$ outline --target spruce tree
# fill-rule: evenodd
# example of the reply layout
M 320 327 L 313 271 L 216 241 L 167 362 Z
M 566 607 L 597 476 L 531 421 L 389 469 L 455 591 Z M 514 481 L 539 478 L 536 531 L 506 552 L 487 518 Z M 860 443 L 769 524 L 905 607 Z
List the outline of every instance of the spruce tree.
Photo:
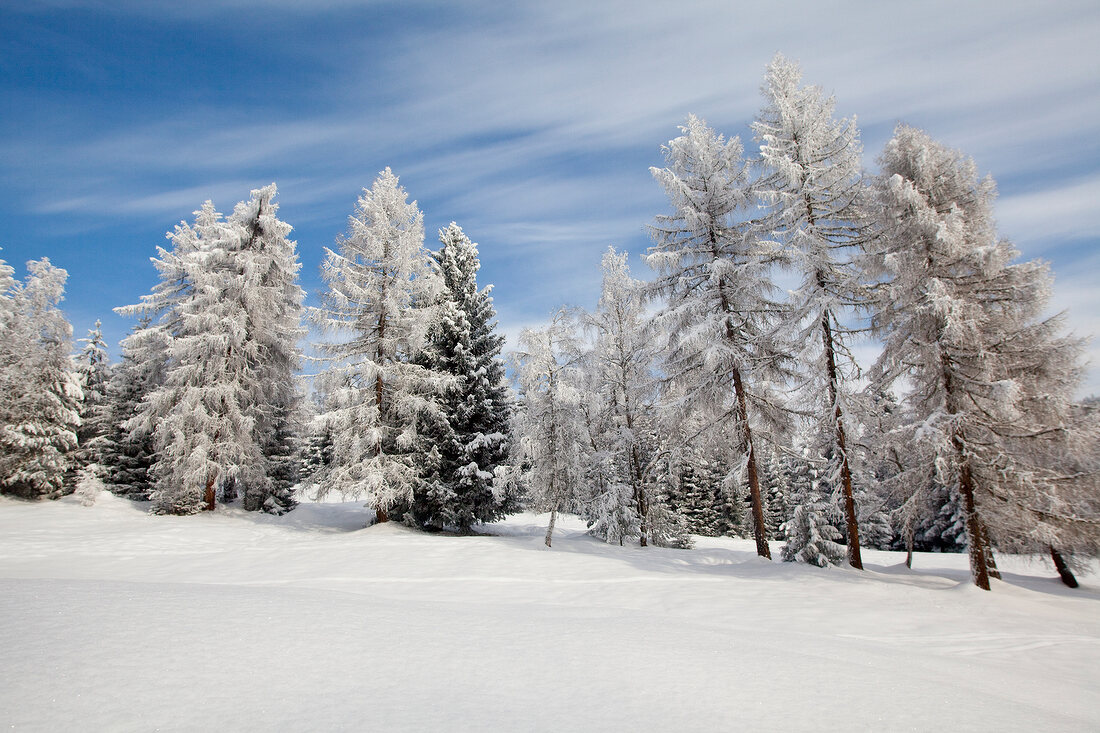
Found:
M 437 317 L 430 330 L 428 342 L 418 361 L 428 369 L 453 376 L 456 381 L 441 397 L 442 419 L 429 422 L 425 429 L 439 454 L 424 485 L 416 492 L 410 512 L 418 524 L 439 527 L 450 525 L 465 533 L 476 523 L 496 521 L 511 506 L 511 498 L 502 486 L 510 448 L 511 400 L 500 355 L 505 339 L 495 332 L 495 312 L 490 294 L 492 286 L 478 287 L 477 276 L 480 266 L 477 247 L 454 221 L 438 234 L 442 249 L 432 255 L 442 278 Z
M 144 398 L 164 383 L 167 360 L 169 336 L 164 328 L 153 325 L 149 317 L 145 316 L 121 343 L 121 360 L 114 370 L 108 387 L 109 407 L 109 430 L 105 436 L 103 453 L 104 479 L 107 488 L 113 493 L 134 500 L 148 500 L 153 489 L 153 478 L 149 472 L 156 458 L 152 426 L 141 420 Z
M 249 201 L 238 203 L 228 223 L 241 231 L 241 245 L 234 268 L 244 295 L 246 340 L 254 356 L 250 370 L 242 379 L 251 393 L 247 410 L 253 424 L 254 439 L 263 454 L 268 480 L 244 488 L 243 505 L 245 509 L 281 514 L 296 505 L 292 492 L 299 479 L 299 407 L 301 396 L 296 376 L 302 362 L 298 342 L 306 334 L 301 324 L 304 294 L 296 281 L 300 267 L 295 242 L 289 239 L 291 226 L 277 218 L 277 187 L 273 184 L 252 191 Z
M 111 413 L 108 394 L 108 387 L 112 374 L 105 342 L 102 337 L 101 322 L 97 319 L 93 329 L 89 330 L 87 337 L 79 340 L 85 345 L 76 359 L 77 371 L 80 380 L 83 396 L 80 413 L 81 424 L 77 431 L 78 449 L 75 458 L 75 467 L 79 469 L 95 464 L 101 464 L 104 458 L 105 442 L 110 431 Z

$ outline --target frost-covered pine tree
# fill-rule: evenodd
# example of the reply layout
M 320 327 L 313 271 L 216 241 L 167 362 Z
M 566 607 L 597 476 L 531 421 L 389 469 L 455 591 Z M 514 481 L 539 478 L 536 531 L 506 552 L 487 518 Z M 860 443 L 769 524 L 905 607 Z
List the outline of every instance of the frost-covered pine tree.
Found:
M 599 462 L 604 468 L 603 495 L 597 496 L 591 521 L 597 534 L 611 541 L 620 541 L 624 537 L 638 537 L 641 547 L 649 544 L 682 546 L 685 541 L 685 532 L 673 530 L 671 537 L 657 531 L 649 518 L 651 507 L 660 502 L 656 487 L 656 470 L 661 451 L 658 406 L 657 354 L 646 314 L 644 284 L 631 277 L 626 255 L 609 248 L 602 260 L 603 277 L 601 297 L 596 311 L 586 317 L 586 326 L 594 336 L 594 344 L 588 359 L 593 412 L 599 429 L 590 432 Z
M 70 355 L 72 328 L 58 306 L 63 296 L 67 273 L 44 259 L 27 263 L 27 276 L 22 284 L 9 284 L 1 313 L 3 330 L 0 334 L 0 419 L 0 492 L 26 498 L 55 497 L 63 493 L 65 476 L 71 465 L 71 452 L 76 448 L 82 392 Z M 0 281 L 11 282 L 11 270 L 0 261 Z
M 842 318 L 860 299 L 859 275 L 852 265 L 852 256 L 866 239 L 867 221 L 859 136 L 854 120 L 834 118 L 835 101 L 816 86 L 802 86 L 800 66 L 778 54 L 767 68 L 763 90 L 767 103 L 753 124 L 765 172 L 757 187 L 767 212 L 759 223 L 760 235 L 786 247 L 801 284 L 790 294 L 787 326 L 796 343 L 804 346 L 799 358 L 803 366 L 803 405 L 832 437 L 828 444 L 838 463 L 842 505 L 846 521 L 849 565 L 862 569 L 857 513 L 853 491 L 846 421 L 848 395 L 843 382 L 844 361 L 853 364 L 843 339 L 849 331 Z
M 391 510 L 404 514 L 413 503 L 415 494 L 431 467 L 425 464 L 429 455 L 418 430 L 422 424 L 443 419 L 439 396 L 456 380 L 414 361 L 425 347 L 430 326 L 436 319 L 436 305 L 441 281 L 432 268 L 430 255 L 425 248 L 422 215 L 414 202 L 410 203 L 396 176 L 388 168 L 360 195 L 346 235 L 339 240 L 338 252 L 327 248 L 321 274 L 328 287 L 313 318 L 328 333 L 342 335 L 344 339 L 318 344 L 318 349 L 328 357 L 330 366 L 318 381 L 326 400 L 319 421 L 332 435 L 331 462 L 313 477 L 321 494 L 335 490 L 347 495 L 364 496 L 376 509 L 378 521 L 386 521 Z
M 1057 336 L 1057 321 L 1036 320 L 1049 290 L 1049 277 L 1041 263 L 1012 264 L 1018 253 L 1007 241 L 997 239 L 992 216 L 993 179 L 978 179 L 973 161 L 935 142 L 919 130 L 901 124 L 884 151 L 878 189 L 884 230 L 871 264 L 883 279 L 872 324 L 884 340 L 884 349 L 871 374 L 874 384 L 884 386 L 903 376 L 912 385 L 907 400 L 912 419 L 909 429 L 895 433 L 913 459 L 909 469 L 925 482 L 929 476 L 957 496 L 965 518 L 973 581 L 989 590 L 993 539 L 1010 548 L 1023 537 L 1035 544 L 1083 529 L 1084 536 L 1095 536 L 1095 525 L 1075 513 L 1060 487 L 1060 470 L 1044 465 L 1028 452 L 1047 436 L 1067 435 L 1064 406 L 1079 367 L 1079 342 Z
M 298 342 L 306 334 L 301 324 L 304 294 L 297 281 L 300 268 L 295 242 L 288 237 L 293 227 L 277 218 L 276 184 L 251 191 L 250 199 L 237 205 L 228 223 L 241 231 L 241 244 L 235 268 L 244 299 L 246 338 L 249 351 L 255 355 L 251 369 L 241 377 L 250 393 L 246 409 L 253 423 L 254 438 L 264 456 L 268 481 L 244 486 L 243 505 L 245 509 L 280 514 L 294 507 L 293 489 L 299 478 L 299 426 L 298 412 L 301 396 L 296 376 L 302 362 Z
M 789 562 L 803 562 L 822 567 L 832 564 L 839 564 L 846 555 L 842 533 L 830 522 L 828 497 L 832 494 L 833 488 L 829 480 L 813 463 L 813 459 L 808 455 L 804 455 L 792 477 L 792 493 L 791 502 L 794 506 L 790 518 L 780 527 L 786 539 L 782 554 L 783 560 Z
M 655 242 L 645 259 L 658 274 L 651 291 L 667 300 L 656 321 L 666 341 L 663 371 L 676 389 L 672 409 L 686 412 L 700 408 L 716 417 L 716 425 L 733 424 L 742 461 L 741 470 L 751 498 L 754 535 L 759 555 L 771 558 L 766 533 L 756 440 L 785 421 L 783 406 L 774 386 L 787 378 L 787 356 L 775 331 L 778 304 L 773 300 L 771 272 L 782 253 L 753 235 L 742 215 L 753 199 L 739 139 L 726 140 L 692 115 L 681 129 L 685 133 L 664 147 L 668 167 L 651 171 L 670 199 L 673 213 L 658 217 L 650 232 Z
M 480 265 L 477 247 L 454 221 L 438 234 L 443 247 L 432 255 L 443 279 L 436 320 L 430 328 L 428 342 L 418 361 L 429 369 L 456 377 L 456 383 L 441 396 L 442 420 L 431 422 L 426 429 L 440 456 L 425 486 L 417 492 L 410 512 L 418 524 L 439 527 L 449 525 L 468 532 L 474 523 L 494 521 L 501 518 L 512 502 L 504 484 L 510 445 L 511 399 L 500 354 L 505 338 L 495 332 L 495 311 L 490 294 L 492 286 L 478 288 L 477 275 Z
M 102 463 L 106 438 L 110 430 L 111 411 L 107 393 L 112 372 L 106 347 L 101 330 L 101 322 L 97 320 L 87 336 L 79 341 L 85 345 L 76 359 L 76 370 L 80 380 L 83 396 L 80 412 L 81 424 L 77 432 L 78 448 L 75 458 L 76 469 Z
M 763 482 L 765 494 L 766 514 L 766 525 L 770 539 L 782 539 L 781 526 L 790 518 L 791 510 L 789 504 L 789 476 L 791 472 L 791 457 L 773 448 L 768 452 L 766 460 L 763 465 Z
M 156 453 L 151 424 L 134 428 L 135 420 L 142 413 L 145 396 L 164 384 L 170 336 L 164 328 L 153 325 L 146 315 L 121 342 L 121 358 L 114 370 L 108 387 L 109 407 L 109 431 L 105 436 L 102 460 L 105 471 L 104 481 L 110 492 L 135 500 L 148 500 L 153 489 L 153 479 L 149 472 L 156 458 Z
M 581 495 L 589 441 L 582 403 L 585 399 L 583 380 L 578 364 L 581 352 L 576 319 L 564 308 L 555 313 L 549 325 L 542 329 L 526 329 L 521 333 L 518 350 L 513 353 L 520 402 L 515 421 L 515 433 L 519 439 L 520 459 L 526 470 L 526 482 L 531 502 L 537 510 L 551 512 L 544 544 L 550 547 L 558 513 L 575 509 Z
M 255 393 L 247 379 L 261 358 L 259 346 L 250 336 L 248 304 L 250 282 L 241 272 L 246 235 L 240 227 L 223 220 L 208 200 L 197 216 L 195 227 L 180 225 L 172 236 L 188 243 L 173 250 L 182 254 L 178 262 L 163 263 L 182 268 L 182 295 L 161 320 L 171 329 L 164 382 L 145 397 L 141 413 L 131 421 L 131 429 L 152 433 L 157 454 L 154 465 L 155 487 L 151 495 L 154 513 L 187 514 L 213 509 L 219 496 L 230 499 L 239 485 L 250 491 L 267 491 L 266 465 L 254 432 L 253 401 Z

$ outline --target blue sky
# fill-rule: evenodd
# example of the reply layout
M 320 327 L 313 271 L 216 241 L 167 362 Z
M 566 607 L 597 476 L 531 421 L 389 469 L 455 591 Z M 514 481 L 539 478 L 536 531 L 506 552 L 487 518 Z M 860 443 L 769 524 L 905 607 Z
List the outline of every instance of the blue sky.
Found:
M 66 309 L 79 337 L 100 317 L 112 345 L 131 327 L 110 308 L 137 301 L 156 281 L 149 258 L 171 228 L 209 198 L 226 213 L 254 187 L 277 181 L 282 218 L 294 226 L 303 264 L 303 284 L 314 301 L 321 253 L 342 232 L 360 190 L 389 165 L 424 212 L 431 245 L 436 230 L 455 219 L 482 248 L 482 283 L 493 282 L 501 325 L 509 334 L 541 322 L 562 302 L 592 308 L 598 296 L 600 256 L 609 244 L 631 251 L 636 275 L 647 274 L 637 255 L 649 245 L 644 228 L 666 205 L 647 168 L 662 164 L 660 149 L 690 112 L 754 148 L 747 126 L 761 104 L 759 87 L 765 65 L 778 50 L 802 63 L 805 79 L 835 94 L 840 115 L 858 115 L 869 169 L 897 121 L 907 122 L 968 153 L 999 182 L 999 229 L 1029 257 L 1049 259 L 1057 276 L 1054 301 L 1080 336 L 1100 333 L 1100 10 L 1096 2 L 753 3 L 715 2 L 354 2 L 350 0 L 187 2 L 119 0 L 0 2 L 0 255 L 21 273 L 25 260 L 46 256 L 70 272 Z M 1100 344 L 1092 347 L 1086 393 L 1100 393 Z

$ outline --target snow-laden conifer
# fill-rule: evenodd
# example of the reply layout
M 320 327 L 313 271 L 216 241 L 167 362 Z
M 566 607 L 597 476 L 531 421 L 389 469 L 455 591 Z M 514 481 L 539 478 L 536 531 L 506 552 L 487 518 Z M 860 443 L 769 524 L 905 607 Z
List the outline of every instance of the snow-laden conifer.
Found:
M 702 409 L 715 417 L 715 425 L 733 424 L 736 446 L 742 457 L 741 472 L 751 498 L 754 533 L 759 554 L 769 558 L 756 442 L 762 433 L 773 432 L 786 418 L 775 386 L 787 378 L 787 356 L 775 331 L 778 306 L 772 297 L 771 271 L 782 253 L 753 235 L 743 216 L 753 198 L 739 139 L 726 140 L 694 116 L 681 128 L 684 134 L 664 147 L 668 167 L 651 171 L 668 196 L 673 213 L 658 217 L 650 232 L 655 242 L 645 259 L 658 274 L 651 291 L 667 300 L 656 321 L 666 341 L 663 371 L 676 388 L 673 408 L 683 412 Z
M 105 437 L 102 460 L 105 484 L 112 493 L 136 500 L 148 500 L 153 489 L 153 479 L 149 472 L 156 458 L 152 425 L 134 419 L 143 413 L 145 397 L 164 383 L 169 339 L 166 329 L 154 325 L 146 315 L 121 342 L 121 359 L 114 369 L 108 388 L 109 404 L 109 430 Z
M 293 227 L 277 218 L 276 184 L 252 191 L 249 201 L 238 203 L 228 223 L 241 231 L 241 245 L 236 257 L 235 274 L 239 280 L 245 314 L 245 336 L 255 357 L 250 370 L 240 376 L 249 392 L 247 411 L 253 423 L 254 439 L 263 454 L 268 481 L 244 486 L 243 505 L 245 509 L 280 514 L 295 506 L 292 491 L 299 474 L 299 426 L 298 411 L 301 395 L 296 376 L 301 364 L 299 341 L 306 333 L 301 324 L 304 294 L 297 281 L 300 268 L 295 242 L 288 237 Z
M 467 532 L 473 524 L 498 520 L 509 507 L 510 497 L 504 487 L 510 443 L 511 399 L 500 354 L 505 338 L 495 332 L 496 323 L 490 285 L 478 288 L 477 276 L 480 266 L 477 247 L 454 221 L 438 234 L 442 247 L 433 256 L 443 281 L 435 320 L 430 329 L 428 343 L 418 361 L 429 369 L 451 375 L 457 381 L 441 396 L 442 420 L 431 421 L 426 430 L 440 456 L 423 487 L 417 493 L 410 511 L 417 523 L 430 526 L 453 526 Z
M 0 492 L 27 498 L 55 497 L 64 492 L 65 476 L 71 465 L 71 452 L 76 448 L 82 392 L 70 355 L 72 329 L 58 305 L 63 296 L 67 273 L 44 259 L 27 263 L 27 275 L 23 283 L 8 285 L 3 309 L 0 339 Z M 10 271 L 0 260 L 0 284 L 11 279 Z
M 931 140 L 925 133 L 902 124 L 882 155 L 882 175 L 878 187 L 884 230 L 873 264 L 884 279 L 873 321 L 885 345 L 871 377 L 880 386 L 904 376 L 912 387 L 906 399 L 914 422 L 894 434 L 912 458 L 909 468 L 921 487 L 930 477 L 958 497 L 965 519 L 974 583 L 987 590 L 992 572 L 992 540 L 1009 547 L 1023 543 L 1052 544 L 1060 537 L 1086 537 L 1085 546 L 1095 546 L 1096 526 L 1089 507 L 1070 507 L 1066 466 L 1044 465 L 1032 452 L 1049 439 L 1066 448 L 1069 390 L 1079 370 L 1080 343 L 1058 336 L 1058 321 L 1036 319 L 1046 303 L 1050 280 L 1042 263 L 1012 264 L 1018 253 L 1008 242 L 997 239 L 992 216 L 993 180 L 978 179 L 973 161 Z
M 767 103 L 752 126 L 759 144 L 764 173 L 756 187 L 767 212 L 758 223 L 760 235 L 786 247 L 800 283 L 790 294 L 787 329 L 790 337 L 803 348 L 799 358 L 803 373 L 801 408 L 812 414 L 814 419 L 831 437 L 827 444 L 838 465 L 840 496 L 846 521 L 849 565 L 862 568 L 857 513 L 854 498 L 846 422 L 848 396 L 844 381 L 844 364 L 852 362 L 843 338 L 849 331 L 842 319 L 859 300 L 860 285 L 857 272 L 852 266 L 852 257 L 866 238 L 867 222 L 859 136 L 854 120 L 834 118 L 835 101 L 816 86 L 802 86 L 800 66 L 778 54 L 768 66 L 763 90 Z
M 388 168 L 360 195 L 346 235 L 339 240 L 337 252 L 327 248 L 321 271 L 327 286 L 321 307 L 314 312 L 315 321 L 335 338 L 317 345 L 331 363 L 318 382 L 325 396 L 324 412 L 317 418 L 332 435 L 331 462 L 313 477 L 322 494 L 335 490 L 352 496 L 365 496 L 376 508 L 379 521 L 387 519 L 390 508 L 408 508 L 429 467 L 424 464 L 428 454 L 418 430 L 425 421 L 441 420 L 440 394 L 456 380 L 413 361 L 425 347 L 440 286 L 424 243 L 422 216 L 414 202 L 410 203 L 397 178 Z
M 259 346 L 249 335 L 248 280 L 240 275 L 245 238 L 241 227 L 225 222 L 208 201 L 197 215 L 196 227 L 178 226 L 174 235 L 191 241 L 177 263 L 170 260 L 159 268 L 162 272 L 178 264 L 182 271 L 180 297 L 161 317 L 170 330 L 164 383 L 145 397 L 141 413 L 131 423 L 139 432 L 151 428 L 155 446 L 153 512 L 185 515 L 213 508 L 218 497 L 232 496 L 239 485 L 251 491 L 268 491 L 264 459 L 254 434 L 253 389 L 247 378 L 262 357 Z
M 101 322 L 97 320 L 87 336 L 79 340 L 84 346 L 76 358 L 76 369 L 81 385 L 83 396 L 80 412 L 81 424 L 77 431 L 78 449 L 75 458 L 75 469 L 103 462 L 105 442 L 110 431 L 111 412 L 108 396 L 108 387 L 112 373 L 106 346 L 101 329 Z
M 525 481 L 532 505 L 536 510 L 551 512 L 544 543 L 550 547 L 558 512 L 575 510 L 582 493 L 587 451 L 590 441 L 584 419 L 583 402 L 585 398 L 582 375 L 578 365 L 581 353 L 576 320 L 566 309 L 555 312 L 551 323 L 543 329 L 525 329 L 521 334 L 517 351 L 513 353 L 520 403 L 515 420 L 515 433 L 519 439 L 520 459 L 526 470 Z
M 603 278 L 601 295 L 596 312 L 586 315 L 586 326 L 594 336 L 594 343 L 586 361 L 590 371 L 591 411 L 595 429 L 589 428 L 600 487 L 590 517 L 595 533 L 610 541 L 619 541 L 624 537 L 637 537 L 643 547 L 649 543 L 682 546 L 685 540 L 684 532 L 675 532 L 669 538 L 654 532 L 654 526 L 649 520 L 650 509 L 661 500 L 656 490 L 656 469 L 662 450 L 658 406 L 657 349 L 649 329 L 645 303 L 644 284 L 630 276 L 626 255 L 609 248 L 602 260 Z

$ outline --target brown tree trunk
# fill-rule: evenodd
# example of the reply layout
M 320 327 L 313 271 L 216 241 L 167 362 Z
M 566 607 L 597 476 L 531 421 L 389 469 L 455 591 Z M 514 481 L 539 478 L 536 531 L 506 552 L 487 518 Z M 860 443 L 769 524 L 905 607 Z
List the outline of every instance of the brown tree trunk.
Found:
M 209 478 L 205 488 L 204 494 L 205 510 L 207 511 L 211 511 L 215 510 L 216 502 L 216 494 L 214 486 L 216 479 L 216 473 Z
M 1063 583 L 1070 588 L 1075 588 L 1079 587 L 1074 575 L 1066 563 L 1062 555 L 1050 544 L 1049 549 L 1052 559 Z
M 383 523 L 389 521 L 388 515 L 385 509 L 380 508 L 376 508 L 376 523 Z
M 975 585 L 984 590 L 990 590 L 986 544 L 982 525 L 977 514 L 971 471 L 961 438 L 956 430 L 952 437 L 952 441 L 957 453 L 960 464 L 960 492 L 963 502 L 966 519 L 971 572 Z
M 746 396 L 739 369 L 734 368 L 733 375 L 738 414 L 739 427 L 742 431 L 742 449 L 747 455 L 747 469 L 752 507 L 754 537 L 756 544 L 758 555 L 771 559 L 770 547 L 767 541 L 762 499 L 756 460 L 751 431 L 748 421 Z
M 861 555 L 858 524 L 852 484 L 852 476 L 846 449 L 846 437 L 842 420 L 842 413 L 838 398 L 838 380 L 834 345 L 831 331 L 830 314 L 827 310 L 822 317 L 822 337 L 825 350 L 829 398 L 834 409 L 834 439 L 841 463 L 842 488 L 847 529 L 847 555 L 850 566 L 863 570 Z

